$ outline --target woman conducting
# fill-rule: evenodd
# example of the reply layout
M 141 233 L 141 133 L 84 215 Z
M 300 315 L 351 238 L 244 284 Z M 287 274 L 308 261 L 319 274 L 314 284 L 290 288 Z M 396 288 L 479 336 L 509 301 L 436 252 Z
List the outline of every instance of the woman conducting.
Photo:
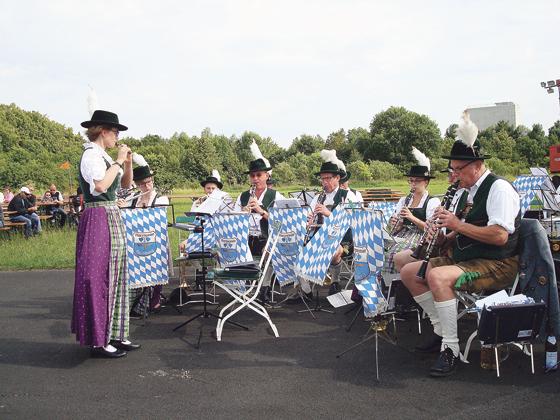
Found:
M 128 340 L 129 330 L 128 292 L 126 254 L 126 237 L 117 202 L 116 192 L 119 187 L 129 188 L 132 181 L 132 162 L 130 148 L 123 144 L 119 145 L 115 162 L 105 150 L 116 147 L 120 131 L 126 131 L 127 127 L 119 123 L 118 116 L 114 113 L 97 109 L 92 115 L 90 120 L 80 124 L 86 129 L 87 142 L 80 161 L 78 179 L 84 195 L 84 210 L 81 216 L 77 235 L 75 281 L 72 324 L 72 331 L 81 345 L 91 346 L 91 357 L 119 358 L 126 355 L 126 351 L 137 349 L 141 346 Z

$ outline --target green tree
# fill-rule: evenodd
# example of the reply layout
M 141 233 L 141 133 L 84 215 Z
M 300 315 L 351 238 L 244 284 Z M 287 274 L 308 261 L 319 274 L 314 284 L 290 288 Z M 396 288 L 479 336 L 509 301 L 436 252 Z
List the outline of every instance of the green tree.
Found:
M 294 155 L 299 152 L 303 154 L 308 155 L 318 152 L 325 148 L 325 141 L 319 136 L 312 136 L 304 134 L 293 140 L 288 150 L 288 156 Z
M 385 111 L 381 112 L 374 117 L 370 125 L 370 138 L 366 140 L 360 140 L 357 144 L 358 149 L 363 155 L 365 160 L 375 160 L 386 161 L 399 165 L 406 165 L 415 161 L 412 154 L 412 145 L 428 156 L 432 156 L 437 150 L 441 139 L 439 130 L 436 123 L 428 117 L 409 111 L 402 107 L 391 107 Z

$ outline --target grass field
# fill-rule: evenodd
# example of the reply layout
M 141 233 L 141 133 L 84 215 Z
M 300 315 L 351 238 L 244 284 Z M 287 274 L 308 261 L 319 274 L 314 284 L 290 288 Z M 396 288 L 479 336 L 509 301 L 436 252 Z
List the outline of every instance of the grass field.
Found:
M 0 270 L 60 269 L 65 268 L 74 268 L 76 229 L 68 228 L 58 229 L 45 226 L 42 235 L 26 240 L 21 233 L 12 234 L 8 237 L 0 237 Z M 409 188 L 405 178 L 401 181 L 388 183 L 366 184 L 354 183 L 351 187 L 361 190 L 368 188 L 389 188 L 402 191 L 405 195 Z M 186 238 L 186 232 L 170 228 L 169 235 L 173 256 L 178 257 L 178 243 Z M 172 202 L 175 215 L 180 215 L 191 208 L 192 200 L 187 198 L 174 198 Z M 448 186 L 444 180 L 433 180 L 430 186 L 430 193 L 435 194 L 443 194 Z M 174 190 L 173 196 L 195 196 L 201 194 L 201 190 Z M 301 186 L 279 187 L 280 192 L 285 194 L 290 191 L 297 191 Z M 244 188 L 240 187 L 236 190 L 228 190 L 235 198 Z M 172 220 L 171 207 L 168 212 L 168 220 Z

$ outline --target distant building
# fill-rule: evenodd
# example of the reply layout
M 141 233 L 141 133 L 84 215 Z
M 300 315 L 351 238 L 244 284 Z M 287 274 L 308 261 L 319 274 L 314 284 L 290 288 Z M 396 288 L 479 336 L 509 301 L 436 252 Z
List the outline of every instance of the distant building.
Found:
M 471 119 L 477 126 L 479 130 L 483 130 L 501 121 L 505 121 L 517 128 L 518 122 L 518 107 L 512 102 L 499 102 L 494 104 L 475 107 L 467 108 Z

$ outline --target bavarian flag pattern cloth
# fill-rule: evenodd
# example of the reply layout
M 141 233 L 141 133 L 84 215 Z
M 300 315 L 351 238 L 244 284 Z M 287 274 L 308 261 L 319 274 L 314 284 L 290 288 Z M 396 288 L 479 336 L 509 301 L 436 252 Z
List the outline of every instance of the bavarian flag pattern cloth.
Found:
M 341 206 L 337 206 L 329 217 L 325 217 L 324 223 L 301 251 L 298 257 L 298 261 L 296 267 L 296 275 L 309 281 L 316 284 L 322 285 L 332 258 L 344 235 L 350 226 L 350 217 L 346 210 Z
M 282 286 L 292 283 L 296 280 L 295 267 L 305 239 L 307 218 L 311 210 L 307 207 L 299 207 L 297 208 L 271 208 L 269 214 L 269 228 L 270 236 L 274 236 L 279 235 L 276 247 L 271 257 L 271 261 L 278 283 Z
M 204 238 L 202 238 L 202 233 L 196 232 L 190 232 L 190 233 L 186 241 L 185 250 L 186 253 L 201 252 L 202 250 L 202 239 L 204 239 L 204 251 L 209 251 L 213 249 L 215 244 L 214 232 L 213 227 L 211 222 L 212 220 L 211 218 L 207 218 L 204 224 Z M 198 221 L 197 225 L 201 225 Z
M 364 315 L 368 318 L 373 317 L 386 309 L 387 304 L 378 280 L 378 275 L 384 264 L 383 229 L 383 214 L 379 211 L 374 211 L 370 209 L 351 209 L 351 225 L 353 234 L 354 248 L 354 278 L 356 287 L 359 293 L 363 298 L 362 302 L 364 311 Z
M 248 262 L 253 260 L 248 244 L 250 213 L 224 213 L 222 214 L 215 214 L 211 222 L 214 240 L 214 249 L 217 250 L 218 260 L 221 266 L 225 266 L 233 264 L 238 264 Z
M 390 216 L 391 215 L 395 212 L 397 204 L 397 202 L 388 202 L 372 201 L 369 205 L 369 207 L 382 212 L 382 216 L 384 223 L 382 224 L 386 225 L 388 224 Z
M 129 288 L 140 288 L 168 283 L 168 244 L 166 207 L 156 207 L 154 208 L 138 208 L 122 209 L 121 215 L 126 231 L 126 245 L 128 264 L 128 282 Z

